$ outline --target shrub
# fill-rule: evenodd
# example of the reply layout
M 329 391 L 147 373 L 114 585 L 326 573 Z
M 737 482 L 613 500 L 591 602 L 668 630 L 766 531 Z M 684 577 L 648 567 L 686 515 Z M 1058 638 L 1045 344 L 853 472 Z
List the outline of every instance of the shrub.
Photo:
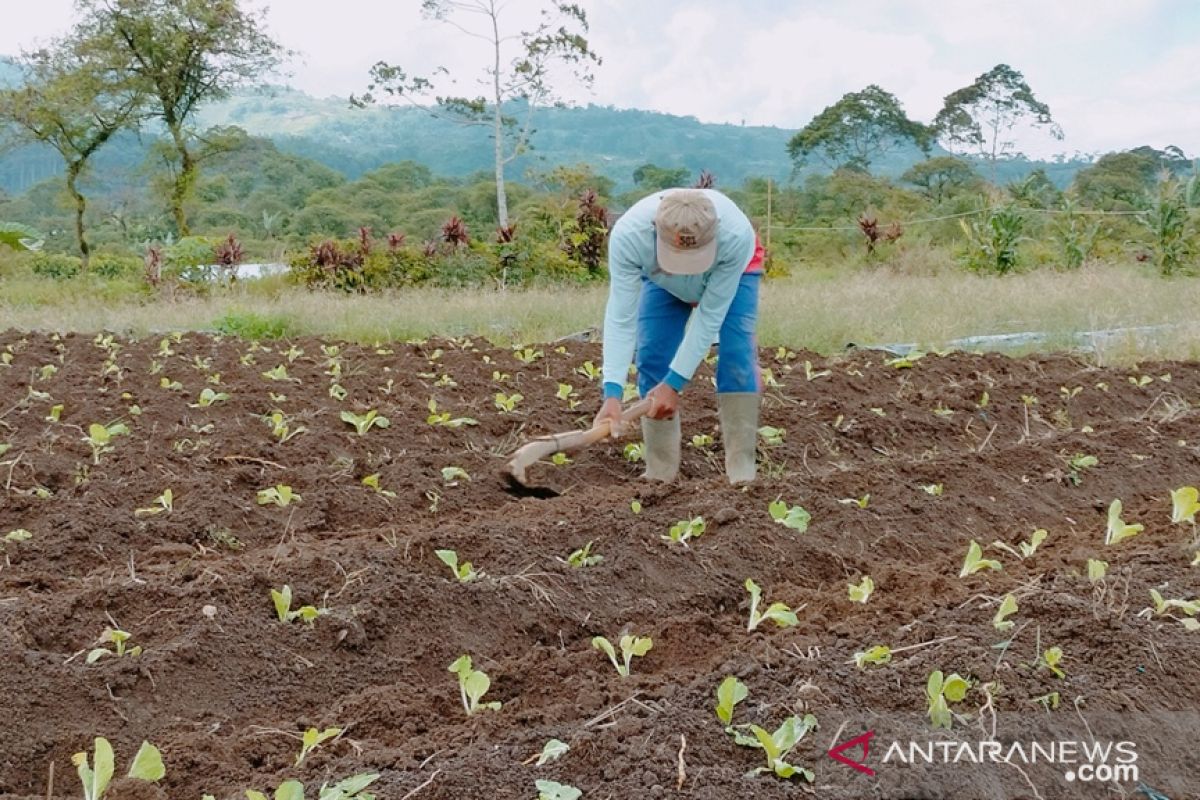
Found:
M 295 327 L 291 318 L 281 314 L 260 314 L 253 312 L 230 312 L 213 321 L 214 328 L 223 334 L 252 340 L 277 339 L 295 335 Z
M 57 279 L 68 279 L 77 276 L 81 271 L 82 263 L 79 257 L 58 253 L 37 252 L 33 256 L 30 263 L 32 271 L 39 276 Z
M 143 259 L 136 257 L 107 252 L 98 252 L 91 255 L 89 269 L 95 275 L 109 279 L 136 277 L 143 270 Z

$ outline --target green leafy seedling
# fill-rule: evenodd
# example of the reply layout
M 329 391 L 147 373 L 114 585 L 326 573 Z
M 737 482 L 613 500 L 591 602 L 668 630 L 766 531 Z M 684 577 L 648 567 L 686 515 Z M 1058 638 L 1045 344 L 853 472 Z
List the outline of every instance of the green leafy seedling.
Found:
M 811 514 L 800 505 L 789 506 L 783 500 L 777 499 L 769 504 L 768 511 L 771 517 L 776 523 L 803 533 L 807 530 L 811 520 Z
M 449 671 L 456 674 L 458 678 L 462 704 L 467 714 L 472 715 L 481 709 L 497 711 L 501 709 L 502 705 L 499 701 L 484 703 L 480 702 L 489 689 L 491 684 L 489 676 L 482 671 L 473 669 L 471 656 L 463 654 L 449 666 Z
M 696 538 L 706 532 L 706 522 L 702 516 L 697 516 L 690 520 L 681 520 L 670 528 L 668 534 L 660 538 L 674 544 L 681 544 L 686 548 L 689 541 Z
M 542 766 L 557 760 L 567 753 L 571 749 L 568 744 L 557 739 L 552 738 L 545 743 L 536 761 L 536 766 Z
M 1118 499 L 1114 499 L 1110 505 L 1108 513 L 1105 543 L 1107 545 L 1114 545 L 1138 534 L 1144 530 L 1144 526 L 1140 524 L 1127 524 L 1121 518 L 1123 509 L 1122 502 Z
M 1019 606 L 1013 594 L 1007 594 L 1003 599 L 993 619 L 993 625 L 997 630 L 1004 631 L 1011 629 L 1015 623 L 1006 618 L 1018 612 Z
M 642 503 L 639 500 L 635 499 L 630 502 L 630 509 L 633 514 L 636 515 L 640 514 L 643 509 Z
M 1190 618 L 1200 614 L 1200 600 L 1166 599 L 1155 589 L 1151 588 L 1149 591 L 1154 605 L 1154 614 L 1161 616 L 1172 610 L 1178 610 Z
M 291 428 L 291 421 L 281 410 L 276 409 L 264 418 L 267 424 L 271 426 L 271 434 L 280 444 L 284 443 L 306 431 L 305 427 L 301 426 L 294 429 Z
M 376 800 L 376 796 L 365 790 L 370 785 L 379 780 L 379 772 L 363 772 L 359 775 L 354 775 L 337 782 L 332 787 L 327 783 L 320 784 L 320 789 L 317 795 L 317 800 Z M 301 798 L 305 795 L 301 792 Z
M 257 501 L 258 505 L 268 505 L 273 504 L 279 507 L 288 507 L 292 502 L 301 502 L 302 496 L 298 493 L 294 492 L 290 486 L 281 484 L 277 484 L 276 486 L 257 491 Z
M 230 399 L 230 394 L 222 392 L 217 392 L 206 386 L 201 392 L 196 403 L 188 405 L 192 408 L 206 408 L 214 405 L 217 403 L 226 401 Z
M 539 779 L 535 781 L 535 787 L 538 792 L 538 800 L 579 800 L 582 796 L 582 791 L 573 786 L 559 783 L 551 780 Z
M 454 485 L 460 480 L 470 481 L 470 476 L 466 470 L 460 467 L 454 466 L 448 466 L 441 469 L 441 475 L 444 483 L 448 485 Z
M 761 589 L 753 580 L 748 578 L 743 584 L 750 595 L 750 610 L 747 631 L 753 631 L 764 621 L 768 620 L 772 621 L 779 627 L 791 627 L 799 624 L 796 614 L 790 607 L 781 602 L 772 603 L 764 611 L 760 612 L 759 607 L 761 599 Z
M 127 435 L 131 431 L 122 423 L 117 422 L 106 426 L 95 423 L 89 425 L 88 434 L 83 440 L 91 447 L 93 456 L 93 464 L 99 464 L 99 456 L 113 449 L 111 445 L 113 437 L 120 435 Z
M 867 603 L 874 591 L 875 587 L 873 579 L 868 575 L 864 575 L 858 584 L 848 584 L 848 596 L 851 601 L 864 604 Z
M 279 590 L 272 589 L 270 593 L 278 619 L 283 622 L 291 622 L 299 619 L 309 624 L 325 612 L 311 605 L 304 605 L 292 611 L 292 590 L 290 585 L 285 585 Z
M 98 647 L 89 651 L 86 657 L 86 663 L 90 664 L 94 663 L 104 656 L 114 656 L 120 658 L 128 655 L 132 657 L 140 656 L 143 647 L 137 645 L 130 647 L 126 645 L 133 635 L 123 630 L 111 628 L 105 628 L 99 640 L 101 643 L 114 645 L 112 650 L 105 647 Z
M 982 549 L 976 541 L 971 540 L 965 560 L 959 576 L 961 578 L 966 577 L 984 569 L 995 570 L 1001 570 L 1002 566 L 999 561 L 982 558 Z
M 452 428 L 458 428 L 465 425 L 470 426 L 478 425 L 478 421 L 472 418 L 466 417 L 453 418 L 449 412 L 438 411 L 438 406 L 435 399 L 431 398 L 428 404 L 428 408 L 430 412 L 426 419 L 428 425 Z
M 695 434 L 691 440 L 691 447 L 698 449 L 706 449 L 712 447 L 714 443 L 713 437 L 709 434 Z
M 484 573 L 475 570 L 470 562 L 464 562 L 460 563 L 456 551 L 447 549 L 435 550 L 435 555 L 450 568 L 456 579 L 461 583 L 466 583 L 481 577 Z
M 544 357 L 544 351 L 526 347 L 514 350 L 514 356 L 517 360 L 526 365 L 530 365 L 535 361 Z
M 1032 557 L 1040 546 L 1048 536 L 1047 529 L 1036 529 L 1031 535 L 1030 540 L 1019 542 L 1016 548 L 1001 541 L 997 540 L 992 543 L 993 547 L 1003 550 L 1023 560 Z
M 1052 710 L 1057 710 L 1061 702 L 1061 696 L 1059 692 L 1055 691 L 1044 695 L 1032 698 L 1031 702 L 1041 705 L 1048 712 Z
M 1038 663 L 1039 668 L 1044 667 L 1051 671 L 1055 676 L 1061 679 L 1065 677 L 1065 672 L 1060 665 L 1064 656 L 1061 647 L 1055 646 L 1047 649 L 1042 653 Z
M 299 767 L 303 762 L 315 749 L 328 740 L 336 738 L 342 733 L 342 729 L 337 727 L 330 727 L 323 730 L 315 728 L 308 728 L 302 736 L 302 747 L 293 766 Z
M 83 786 L 85 800 L 102 800 L 115 772 L 115 756 L 110 742 L 101 736 L 94 739 L 93 756 L 90 764 L 87 751 L 75 753 L 72 758 Z M 155 746 L 143 741 L 130 766 L 127 777 L 146 782 L 157 782 L 165 776 L 165 769 L 160 752 Z
M 1069 472 L 1067 477 L 1074 486 L 1079 486 L 1082 482 L 1082 475 L 1085 470 L 1093 468 L 1099 464 L 1099 460 L 1094 456 L 1078 453 L 1071 457 L 1068 461 Z
M 602 375 L 602 370 L 595 365 L 591 360 L 587 360 L 581 367 L 576 368 L 575 372 L 583 376 L 593 382 L 598 381 Z
M 591 553 L 593 541 L 589 541 L 584 546 L 573 551 L 567 556 L 566 563 L 572 567 L 576 568 L 580 568 L 597 565 L 603 561 L 603 556 Z
M 632 658 L 645 656 L 654 646 L 651 637 L 636 637 L 628 634 L 620 637 L 619 642 L 623 663 L 618 661 L 615 649 L 610 641 L 601 636 L 597 636 L 592 639 L 593 647 L 606 654 L 622 678 L 629 677 Z
M 1105 578 L 1109 564 L 1105 561 L 1096 559 L 1089 558 L 1087 562 L 1087 572 L 1088 578 L 1091 583 L 1095 583 Z
M 926 484 L 921 487 L 928 495 L 939 497 L 944 495 L 944 485 L 941 483 L 932 483 L 930 484 Z
M 865 669 L 866 665 L 870 664 L 880 666 L 884 665 L 890 662 L 892 657 L 892 652 L 890 647 L 886 645 L 877 645 L 871 647 L 864 651 L 856 652 L 854 656 L 855 665 L 860 669 Z
M 870 494 L 868 493 L 858 498 L 844 498 L 838 500 L 839 504 L 856 506 L 861 509 L 864 509 L 868 507 L 870 500 Z
M 138 518 L 150 516 L 155 516 L 161 513 L 169 513 L 173 511 L 173 493 L 171 489 L 167 487 L 154 501 L 154 505 L 150 507 L 135 509 L 134 514 Z
M 388 428 L 391 422 L 385 417 L 379 415 L 377 410 L 372 409 L 361 415 L 348 411 L 342 411 L 340 415 L 341 420 L 353 426 L 359 436 L 365 436 L 373 427 Z
M 1191 486 L 1185 486 L 1171 491 L 1171 496 L 1173 505 L 1172 516 L 1172 523 L 1177 524 L 1187 522 L 1194 525 L 1196 512 L 1200 510 L 1200 491 Z
M 752 774 L 769 772 L 786 779 L 798 776 L 811 783 L 814 779 L 813 771 L 789 763 L 785 760 L 790 752 L 807 732 L 817 727 L 816 717 L 810 714 L 804 717 L 792 716 L 787 719 L 772 733 L 756 725 L 750 725 L 749 728 L 766 754 L 767 766 L 755 769 Z
M 786 429 L 769 426 L 761 426 L 758 430 L 758 436 L 762 439 L 764 444 L 768 446 L 778 446 L 783 444 L 786 433 Z
M 514 393 L 510 396 L 503 393 L 496 393 L 494 396 L 494 404 L 498 410 L 504 413 L 510 413 L 514 412 L 520 402 L 524 399 L 522 394 Z
M 397 497 L 396 492 L 382 488 L 381 481 L 381 477 L 380 473 L 373 473 L 362 478 L 361 483 L 384 497 L 393 498 Z
M 644 459 L 645 447 L 643 442 L 630 442 L 625 445 L 623 451 L 624 458 L 631 463 L 635 463 Z
M 728 726 L 732 724 L 732 718 L 736 706 L 748 696 L 748 687 L 734 676 L 730 675 L 723 680 L 716 690 L 717 704 L 715 708 L 716 714 L 721 722 Z
M 945 678 L 941 670 L 936 670 L 930 674 L 927 682 L 926 695 L 928 702 L 928 715 L 934 728 L 952 728 L 953 717 L 948 702 L 962 702 L 970 685 L 969 681 L 955 673 Z
M 0 538 L 0 552 L 4 552 L 6 543 L 14 544 L 29 540 L 34 536 L 31 532 L 22 528 L 9 531 Z
M 288 373 L 286 365 L 280 364 L 272 369 L 261 373 L 264 378 L 275 381 L 287 381 L 291 380 Z

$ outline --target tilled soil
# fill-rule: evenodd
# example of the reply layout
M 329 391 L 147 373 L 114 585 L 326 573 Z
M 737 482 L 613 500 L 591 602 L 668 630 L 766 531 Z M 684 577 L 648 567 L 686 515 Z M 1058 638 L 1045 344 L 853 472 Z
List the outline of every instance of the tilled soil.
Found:
M 118 751 L 118 775 L 143 739 L 162 748 L 168 773 L 158 786 L 114 784 L 110 797 L 233 798 L 295 777 L 310 786 L 375 771 L 379 798 L 535 798 L 537 778 L 575 785 L 589 798 L 973 798 L 1200 797 L 1193 745 L 1200 726 L 1200 633 L 1185 629 L 1182 609 L 1154 615 L 1149 590 L 1182 600 L 1200 594 L 1194 526 L 1171 523 L 1171 489 L 1200 481 L 1196 365 L 1158 362 L 1132 370 L 1099 369 L 1072 357 L 928 356 L 905 368 L 872 351 L 834 359 L 764 350 L 771 377 L 761 424 L 784 430 L 781 444 L 761 444 L 759 482 L 746 489 L 724 483 L 710 366 L 684 395 L 684 439 L 708 433 L 716 444 L 685 447 L 682 477 L 674 486 L 646 485 L 615 443 L 533 471 L 560 494 L 546 498 L 510 495 L 498 477 L 505 458 L 525 437 L 588 425 L 598 393 L 583 364 L 601 361 L 596 344 L 541 345 L 533 362 L 469 339 L 363 347 L 306 340 L 257 344 L 196 334 L 141 340 L 0 333 L 0 456 L 0 536 L 21 528 L 33 535 L 0 553 L 0 688 L 6 724 L 0 743 L 0 797 L 45 797 L 54 764 L 53 796 L 79 796 L 71 756 L 105 735 Z M 1062 763 L 901 763 L 891 743 L 977 742 L 1128 741 L 1136 744 L 1138 780 L 1069 782 Z M 773 729 L 791 714 L 815 714 L 819 724 L 788 759 L 815 772 L 814 783 L 748 773 L 765 763 L 762 751 L 736 745 L 713 713 L 715 687 L 732 674 L 750 688 L 733 721 Z M 935 668 L 973 681 L 950 731 L 933 729 L 926 715 L 925 680 Z M 464 653 L 489 674 L 501 710 L 466 716 L 449 663 Z M 623 679 L 591 644 L 592 636 L 650 635 L 654 648 Z M 762 585 L 765 600 L 797 608 L 798 626 L 747 631 L 747 577 Z M 314 623 L 278 621 L 269 592 L 284 585 L 324 612 Z M 870 730 L 869 776 L 827 757 L 827 748 Z M 141 654 L 85 660 L 107 626 L 129 631 Z M 1116 498 L 1145 532 L 1113 546 L 1104 543 L 1108 505 Z M 812 512 L 804 533 L 774 523 L 766 509 L 777 498 Z M 90 424 L 121 421 L 130 429 L 96 457 L 84 439 Z M 686 548 L 663 541 L 670 525 L 702 515 L 708 530 Z M 484 576 L 459 584 L 433 551 L 445 548 L 472 562 Z M 958 577 L 971 539 L 1004 568 Z M 306 727 L 345 729 L 295 766 Z M 360 436 L 339 414 L 371 408 L 391 421 Z M 857 669 L 853 654 L 880 643 L 894 648 L 891 664 Z M 258 490 L 286 484 L 302 497 L 287 508 L 257 503 Z M 1020 544 L 1038 527 L 1050 536 L 1025 560 L 990 543 Z M 1011 630 L 997 631 L 991 620 L 1006 593 L 1020 602 Z M 531 759 L 551 737 L 570 743 L 567 755 L 539 768 Z M 877 588 L 866 604 L 851 603 L 846 587 L 869 574 Z M 295 436 L 280 443 L 263 416 L 282 409 Z M 601 563 L 573 569 L 565 556 L 590 541 Z M 452 427 L 429 425 L 431 397 L 440 411 L 479 422 Z M 1053 645 L 1063 650 L 1061 679 L 1036 662 Z M 495 393 L 524 395 L 510 414 L 496 409 Z M 169 487 L 173 510 L 140 515 Z M 1110 563 L 1104 580 L 1088 580 L 1089 557 Z M 198 408 L 205 387 L 230 397 Z M 1071 470 L 1075 454 L 1095 456 L 1096 466 Z M 471 477 L 443 480 L 450 465 Z M 262 375 L 284 364 L 286 381 Z M 381 492 L 361 483 L 375 473 Z

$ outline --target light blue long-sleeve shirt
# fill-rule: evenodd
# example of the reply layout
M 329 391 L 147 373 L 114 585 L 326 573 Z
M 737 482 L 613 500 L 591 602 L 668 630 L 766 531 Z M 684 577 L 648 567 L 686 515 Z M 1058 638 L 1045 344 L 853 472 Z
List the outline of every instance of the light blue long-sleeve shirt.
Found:
M 754 254 L 756 238 L 751 222 L 731 200 L 719 191 L 705 188 L 705 193 L 713 203 L 718 217 L 718 245 L 715 263 L 704 273 L 697 275 L 675 275 L 662 271 L 657 262 L 654 221 L 661 198 L 673 190 L 658 192 L 635 203 L 614 225 L 609 244 L 610 289 L 603 330 L 603 376 L 605 397 L 621 396 L 636 346 L 638 306 L 644 277 L 685 302 L 697 304 L 682 341 L 672 360 L 666 382 L 679 392 L 691 378 L 716 338 L 737 290 L 742 275 Z

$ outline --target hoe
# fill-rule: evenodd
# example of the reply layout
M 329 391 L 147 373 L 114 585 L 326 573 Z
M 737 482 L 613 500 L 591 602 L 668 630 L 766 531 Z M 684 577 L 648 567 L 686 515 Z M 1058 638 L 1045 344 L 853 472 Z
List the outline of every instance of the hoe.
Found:
M 544 436 L 531 440 L 515 451 L 505 468 L 504 475 L 513 491 L 520 494 L 547 497 L 558 495 L 555 490 L 531 484 L 527 470 L 539 460 L 557 453 L 570 453 L 579 451 L 610 437 L 610 424 L 606 420 L 587 430 L 566 432 Z M 622 415 L 622 428 L 638 420 L 650 410 L 650 400 L 643 399 L 626 408 Z

